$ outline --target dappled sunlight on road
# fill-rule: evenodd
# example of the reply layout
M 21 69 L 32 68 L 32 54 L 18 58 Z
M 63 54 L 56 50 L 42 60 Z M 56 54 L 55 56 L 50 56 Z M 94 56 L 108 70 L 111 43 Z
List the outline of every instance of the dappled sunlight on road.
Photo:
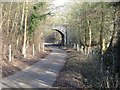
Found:
M 15 74 L 3 79 L 2 84 L 4 89 L 5 88 L 42 88 L 46 87 L 48 88 L 52 87 L 52 85 L 56 79 L 57 76 L 59 72 L 62 68 L 62 67 L 66 61 L 65 60 L 66 56 L 67 56 L 65 52 L 62 50 L 54 48 L 50 48 L 54 51 L 52 53 L 45 58 L 34 64 L 35 65 L 30 66 L 22 71 L 15 73 Z

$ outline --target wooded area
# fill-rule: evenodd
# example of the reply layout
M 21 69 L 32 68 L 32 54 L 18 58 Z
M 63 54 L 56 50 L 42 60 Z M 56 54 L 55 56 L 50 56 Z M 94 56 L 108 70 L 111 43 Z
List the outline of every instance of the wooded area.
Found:
M 0 27 L 1 28 L 2 26 L 2 58 L 4 62 L 7 61 L 11 62 L 15 60 L 20 60 L 24 58 L 28 58 L 30 55 L 34 55 L 33 56 L 45 51 L 45 48 L 44 43 L 46 38 L 49 42 L 54 42 L 54 40 L 59 41 L 60 39 L 60 35 L 56 35 L 56 37 L 54 37 L 55 32 L 51 31 L 52 27 L 49 27 L 55 24 L 61 24 L 66 25 L 67 33 L 67 42 L 66 46 L 67 48 L 71 48 L 71 47 L 78 51 L 78 53 L 82 52 L 87 58 L 97 56 L 99 57 L 98 61 L 100 61 L 100 66 L 101 80 L 101 88 L 116 88 L 120 87 L 120 33 L 120 2 L 85 2 L 75 1 L 71 3 L 70 2 L 66 5 L 66 9 L 67 11 L 62 14 L 58 15 L 59 17 L 63 16 L 65 18 L 59 19 L 61 20 L 54 18 L 55 14 L 51 12 L 50 8 L 51 2 L 42 2 L 32 3 L 27 0 L 23 1 L 25 2 L 2 2 L 1 1 L 0 6 L 2 10 L 2 21 Z
M 50 14 L 49 10 L 48 12 L 48 7 L 49 3 L 47 2 L 42 2 L 34 3 L 27 1 L 29 0 L 24 0 L 24 2 L 1 2 L 2 16 L 2 25 L 1 23 L 2 29 L 2 57 L 3 61 L 2 62 L 3 72 L 5 72 L 7 71 L 6 68 L 11 69 L 9 68 L 14 66 L 13 63 L 19 61 L 17 62 L 21 62 L 21 60 L 26 59 L 25 62 L 28 58 L 32 57 L 31 58 L 39 55 L 37 54 L 44 53 L 40 55 L 44 55 L 45 51 L 44 42 L 44 37 L 43 39 L 44 33 L 44 29 L 47 27 L 45 27 L 47 15 L 48 17 Z M 45 56 L 41 56 L 39 57 L 43 57 Z M 18 67 L 19 70 L 19 66 L 15 66 Z M 17 63 L 19 64 L 21 63 Z M 11 72 L 10 70 L 9 72 Z M 14 70 L 13 71 L 14 73 Z
M 82 3 L 78 1 L 78 2 L 76 1 L 69 6 L 70 8 L 67 15 L 68 24 L 68 28 L 69 32 L 68 31 L 69 39 L 68 46 L 74 46 L 75 49 L 77 49 L 77 51 L 81 51 L 80 50 L 89 58 L 91 55 L 92 57 L 97 55 L 98 56 L 100 61 L 102 61 L 98 64 L 101 64 L 100 70 L 102 79 L 101 87 L 106 88 L 114 87 L 112 88 L 118 87 L 120 74 L 120 67 L 119 62 L 120 64 L 119 51 L 119 39 L 120 33 L 119 35 L 120 27 L 120 3 L 118 2 L 104 2 L 92 3 L 86 2 Z M 79 45 L 80 47 L 80 48 L 78 47 Z
M 47 3 L 45 2 L 41 2 L 36 4 L 30 3 L 27 2 L 29 1 L 24 1 L 26 2 L 18 3 L 20 2 L 2 3 L 1 2 L 2 10 L 2 23 L 3 41 L 3 58 L 8 58 L 10 62 L 11 60 L 12 62 L 12 57 L 19 55 L 17 54 L 22 54 L 25 58 L 31 51 L 27 49 L 33 47 L 33 55 L 34 53 L 34 49 L 35 47 L 38 51 L 36 52 L 39 52 L 43 50 L 43 40 L 44 42 L 43 35 L 43 30 L 44 28 L 43 23 L 45 26 L 45 19 L 48 14 L 49 16 L 49 12 L 47 12 Z M 39 23 L 39 27 L 38 25 Z

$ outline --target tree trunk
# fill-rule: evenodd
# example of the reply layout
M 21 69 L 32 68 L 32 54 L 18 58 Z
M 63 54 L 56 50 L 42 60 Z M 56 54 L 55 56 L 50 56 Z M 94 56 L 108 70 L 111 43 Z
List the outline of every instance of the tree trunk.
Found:
M 15 37 L 12 37 L 15 36 L 16 33 L 14 32 L 17 31 L 15 25 L 17 22 L 16 21 L 18 13 L 16 10 L 14 18 L 12 21 L 12 26 L 10 30 L 9 35 L 10 40 L 12 40 L 14 38 L 15 40 Z M 16 9 L 19 9 L 19 7 L 18 5 Z
M 86 53 L 87 49 L 87 30 L 85 28 L 85 40 L 84 51 L 85 56 L 87 52 Z
M 114 11 L 113 22 L 114 22 L 113 25 L 113 30 L 112 35 L 108 48 L 109 50 L 113 45 L 113 41 L 115 36 L 116 30 L 116 19 L 117 21 L 116 12 L 116 8 Z
M 3 23 L 2 18 L 2 13 L 0 13 L 0 59 L 2 63 L 2 55 L 3 55 L 2 52 L 3 51 L 2 46 L 2 21 Z M 0 77 L 0 89 L 2 90 L 2 76 L 1 74 Z M 1 62 L 0 65 L 0 72 L 2 75 L 2 64 Z M 0 12 L 2 12 L 2 3 L 0 1 Z
M 103 6 L 103 2 L 101 8 L 102 8 L 101 15 L 102 15 L 101 18 L 101 24 L 100 37 L 100 53 L 101 65 L 101 74 L 103 71 L 103 34 L 104 22 L 104 15 L 103 8 L 104 10 Z
M 8 19 L 7 23 L 8 21 L 7 25 L 8 23 L 7 30 L 7 37 L 9 34 L 9 29 L 10 19 L 10 15 L 12 7 L 12 3 L 11 1 L 10 8 L 8 14 Z
M 85 11 L 85 15 L 87 21 L 88 29 L 89 37 L 89 41 L 88 52 L 89 55 L 91 48 L 92 34 L 91 27 L 91 23 L 90 18 L 87 17 L 89 16 L 87 16 Z M 84 10 L 86 11 L 88 10 Z
M 89 19 L 87 18 L 88 27 L 89 33 L 89 42 L 88 53 L 89 55 L 91 48 L 91 29 L 90 24 L 91 24 Z
M 16 40 L 17 43 L 17 47 L 18 46 L 20 35 L 22 31 L 23 27 L 24 18 L 25 14 L 25 2 L 23 2 L 22 15 L 20 25 L 20 29 L 19 34 L 17 38 L 17 42 Z
M 2 21 L 3 23 L 2 18 L 2 13 L 0 13 L 0 60 L 2 60 L 2 49 L 3 51 L 2 46 Z M 2 3 L 0 3 L 0 12 L 2 12 Z M 0 74 L 2 71 L 1 72 L 2 68 L 1 66 L 3 65 L 0 65 Z M 1 77 L 0 75 L 0 79 L 1 81 Z
M 28 9 L 27 4 L 28 6 L 28 0 L 26 0 L 26 7 L 25 18 L 25 22 L 24 35 L 23 46 L 22 53 L 24 56 L 25 58 L 26 56 L 26 46 L 27 34 L 26 36 L 27 30 L 27 17 Z

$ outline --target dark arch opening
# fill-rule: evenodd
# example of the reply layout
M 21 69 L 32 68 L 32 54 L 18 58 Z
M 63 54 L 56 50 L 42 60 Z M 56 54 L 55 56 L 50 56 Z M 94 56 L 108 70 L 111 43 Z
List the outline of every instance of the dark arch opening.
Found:
M 65 42 L 64 37 L 65 37 L 63 33 L 57 29 L 52 29 L 58 32 L 58 34 L 59 32 L 62 38 L 60 45 L 64 46 L 64 40 Z

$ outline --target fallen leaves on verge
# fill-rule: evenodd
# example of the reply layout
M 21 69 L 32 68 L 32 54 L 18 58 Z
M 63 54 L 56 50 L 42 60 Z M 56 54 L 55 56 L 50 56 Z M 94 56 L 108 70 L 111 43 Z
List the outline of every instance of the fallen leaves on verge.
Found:
M 21 57 L 20 58 L 20 54 L 19 56 L 15 56 L 14 60 L 10 62 L 6 59 L 3 59 L 2 62 L 2 76 L 3 78 L 15 73 L 16 72 L 21 70 L 39 61 L 40 61 L 40 59 L 45 57 L 52 51 L 50 49 L 46 48 L 46 52 L 37 53 L 34 57 L 33 55 L 28 55 L 26 59 Z
M 53 86 L 56 87 L 62 87 L 60 88 L 65 87 L 80 88 L 88 88 L 97 87 L 95 88 L 99 87 L 99 76 L 100 78 L 99 67 L 100 65 L 98 60 L 96 59 L 91 58 L 87 59 L 89 58 L 87 57 L 81 53 L 79 53 L 76 51 L 72 49 L 67 49 L 69 50 L 66 50 L 68 54 L 68 59 L 67 57 L 66 63 L 60 73 L 56 81 Z

